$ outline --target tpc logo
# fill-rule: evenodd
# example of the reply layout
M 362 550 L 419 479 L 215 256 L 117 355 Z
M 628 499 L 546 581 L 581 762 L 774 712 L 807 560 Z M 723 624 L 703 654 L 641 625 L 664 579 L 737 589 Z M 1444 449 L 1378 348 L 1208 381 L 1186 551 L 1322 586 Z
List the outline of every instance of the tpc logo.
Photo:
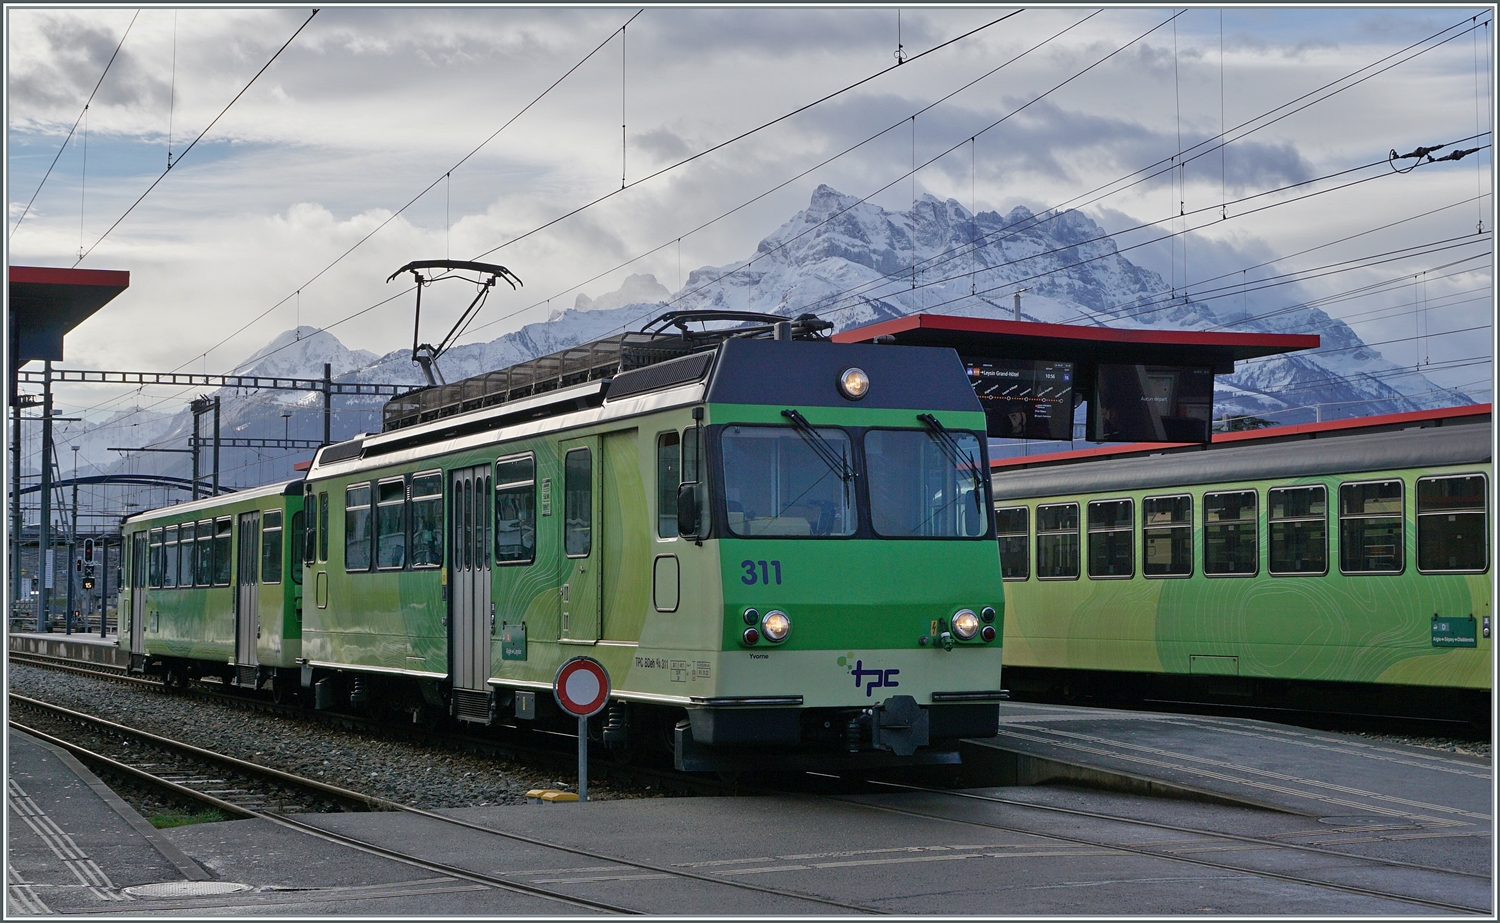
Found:
M 894 678 L 900 673 L 899 669 L 864 668 L 862 659 L 855 659 L 851 651 L 847 656 L 839 657 L 837 662 L 853 675 L 855 687 L 864 686 L 867 697 L 873 697 L 873 688 L 890 688 L 899 687 L 899 682 Z

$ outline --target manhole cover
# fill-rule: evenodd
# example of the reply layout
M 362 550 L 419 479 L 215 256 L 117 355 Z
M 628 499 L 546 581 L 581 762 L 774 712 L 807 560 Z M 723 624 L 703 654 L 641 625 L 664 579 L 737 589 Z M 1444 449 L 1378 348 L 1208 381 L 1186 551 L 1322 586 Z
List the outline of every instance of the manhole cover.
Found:
M 175 881 L 127 887 L 124 892 L 134 897 L 143 898 L 184 898 L 210 896 L 251 890 L 251 885 L 229 882 L 205 881 Z
M 1403 819 L 1387 816 L 1376 816 L 1362 815 L 1360 816 L 1335 816 L 1319 818 L 1319 823 L 1327 825 L 1345 827 L 1399 827 L 1408 825 Z

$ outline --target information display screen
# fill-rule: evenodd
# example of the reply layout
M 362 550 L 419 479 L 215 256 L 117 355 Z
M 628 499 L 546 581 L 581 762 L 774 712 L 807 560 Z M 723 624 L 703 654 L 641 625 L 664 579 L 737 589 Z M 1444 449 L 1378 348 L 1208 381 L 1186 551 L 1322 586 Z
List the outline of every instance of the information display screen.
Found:
M 1211 368 L 1135 365 L 1100 365 L 1097 372 L 1096 387 L 1089 414 L 1089 440 L 1099 442 L 1209 442 L 1214 378 Z
M 1074 363 L 1040 360 L 964 359 L 968 375 L 987 417 L 987 432 L 990 437 L 1065 440 L 1072 438 Z

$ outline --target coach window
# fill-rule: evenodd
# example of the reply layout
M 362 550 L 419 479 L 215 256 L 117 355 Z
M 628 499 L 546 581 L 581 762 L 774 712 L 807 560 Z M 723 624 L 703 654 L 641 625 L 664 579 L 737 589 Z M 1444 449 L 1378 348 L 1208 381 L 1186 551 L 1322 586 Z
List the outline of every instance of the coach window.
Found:
M 1029 574 L 1029 509 L 1024 506 L 996 509 L 995 522 L 1003 580 L 1026 580 Z
M 282 577 L 283 518 L 282 510 L 269 510 L 262 513 L 261 536 L 261 581 L 270 584 L 280 584 Z
M 590 554 L 592 529 L 592 457 L 588 447 L 568 451 L 565 457 L 565 554 L 570 557 L 582 557 Z
M 328 561 L 329 539 L 329 497 L 327 492 L 319 492 L 318 499 L 317 555 L 318 562 L 324 562 Z
M 1320 484 L 1311 486 L 1272 488 L 1268 491 L 1269 554 L 1268 569 L 1272 575 L 1321 575 L 1327 573 L 1327 515 L 1326 488 Z
M 164 554 L 163 587 L 175 587 L 177 583 L 177 574 L 179 562 L 179 527 L 174 525 L 166 527 L 164 537 Z
M 162 548 L 163 530 L 159 528 L 149 530 L 149 587 L 158 588 L 162 586 L 163 570 L 163 553 Z
M 371 485 L 366 483 L 346 488 L 344 542 L 345 570 L 353 572 L 370 570 L 371 561 Z
M 1404 568 L 1402 527 L 1403 517 L 1403 482 L 1399 480 L 1340 484 L 1340 570 L 1345 573 L 1400 573 Z
M 412 539 L 411 560 L 413 568 L 438 567 L 443 563 L 443 477 L 441 472 L 428 472 L 413 475 L 411 485 L 411 529 Z
M 1079 574 L 1079 507 L 1077 503 L 1040 505 L 1036 508 L 1037 530 L 1037 554 L 1036 571 L 1039 579 L 1076 579 Z
M 1209 575 L 1251 576 L 1257 572 L 1258 564 L 1257 531 L 1257 493 L 1252 490 L 1204 494 L 1204 574 Z
M 301 561 L 298 556 L 305 545 L 305 530 L 306 518 L 303 510 L 298 510 L 291 516 L 289 533 L 287 540 L 294 555 L 292 562 L 291 574 L 293 583 L 297 585 L 302 584 L 303 580 Z M 300 617 L 300 607 L 298 611 Z
M 681 453 L 680 437 L 675 431 L 659 434 L 657 441 L 657 503 L 658 535 L 662 538 L 675 538 L 679 535 L 677 513 L 677 491 L 682 482 L 680 461 Z
M 405 522 L 406 504 L 406 488 L 404 478 L 397 478 L 379 481 L 376 508 L 376 566 L 380 569 L 400 569 L 405 566 L 406 554 L 406 526 Z
M 185 523 L 180 526 L 179 566 L 178 577 L 178 585 L 184 587 L 191 587 L 195 585 L 196 559 L 195 523 Z
M 196 585 L 205 587 L 213 585 L 213 565 L 212 551 L 215 528 L 212 520 L 198 521 L 196 529 L 195 576 Z
M 1418 570 L 1424 572 L 1483 572 L 1488 565 L 1487 490 L 1486 477 L 1481 474 L 1421 478 L 1417 482 L 1417 532 Z
M 229 586 L 231 579 L 231 565 L 232 519 L 227 517 L 219 519 L 215 522 L 215 533 L 212 545 L 213 569 L 213 584 L 220 586 Z
M 495 472 L 495 560 L 497 564 L 529 564 L 535 559 L 536 531 L 535 456 L 528 455 L 497 461 Z
M 1142 573 L 1148 577 L 1171 577 L 1190 576 L 1192 572 L 1192 499 L 1190 495 L 1163 497 L 1148 497 L 1143 500 L 1143 550 Z
M 1089 576 L 1096 579 L 1129 577 L 1133 575 L 1133 501 L 1129 499 L 1092 501 L 1088 505 L 1088 528 Z

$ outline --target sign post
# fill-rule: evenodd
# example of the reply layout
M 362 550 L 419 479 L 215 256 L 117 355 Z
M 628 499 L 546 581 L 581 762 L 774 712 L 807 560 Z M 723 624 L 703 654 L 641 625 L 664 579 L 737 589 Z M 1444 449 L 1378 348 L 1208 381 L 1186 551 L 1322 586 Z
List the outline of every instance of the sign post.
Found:
M 609 700 L 611 689 L 609 675 L 601 663 L 591 657 L 579 656 L 570 659 L 559 668 L 554 681 L 554 694 L 560 708 L 578 718 L 578 756 L 579 762 L 578 801 L 587 801 L 587 760 L 588 718 L 603 709 Z

